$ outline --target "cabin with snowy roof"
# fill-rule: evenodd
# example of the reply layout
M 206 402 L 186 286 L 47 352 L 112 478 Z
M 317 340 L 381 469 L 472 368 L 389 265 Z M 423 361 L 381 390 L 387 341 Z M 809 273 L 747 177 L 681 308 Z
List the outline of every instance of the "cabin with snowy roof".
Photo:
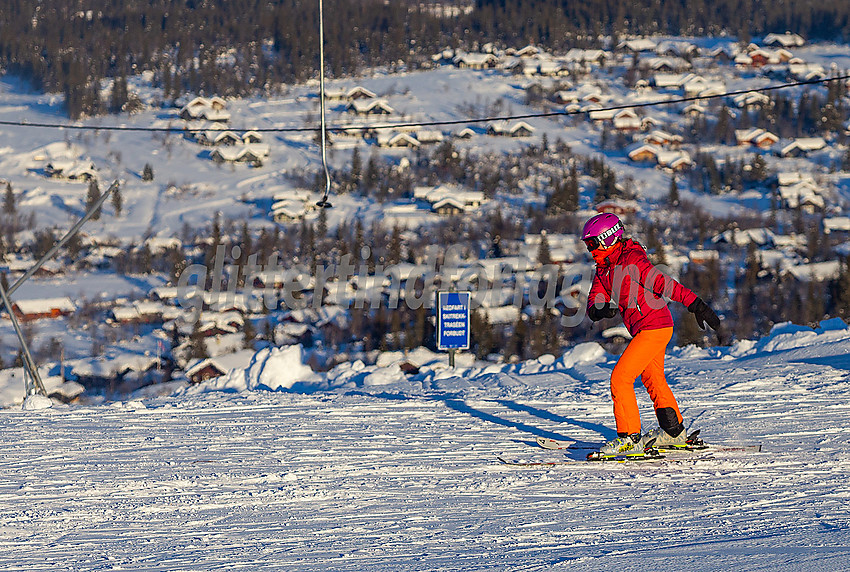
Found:
M 382 147 L 399 148 L 405 147 L 408 148 L 418 148 L 420 145 L 420 141 L 410 133 L 404 132 L 395 132 L 384 130 L 378 132 L 377 140 L 377 144 Z
M 356 86 L 347 90 L 343 89 L 337 90 L 326 90 L 326 98 L 332 100 L 346 100 L 351 101 L 361 99 L 371 99 L 376 97 L 376 94 L 370 90 L 361 86 Z
M 191 384 L 196 384 L 225 375 L 232 370 L 247 368 L 256 352 L 252 348 L 205 359 L 197 359 L 189 362 L 185 369 L 185 374 Z
M 770 132 L 760 128 L 752 129 L 736 129 L 735 132 L 736 141 L 739 146 L 753 146 L 763 149 L 767 149 L 776 144 L 779 140 L 778 136 Z
M 350 103 L 346 106 L 346 111 L 354 113 L 358 115 L 388 115 L 393 113 L 396 111 L 383 99 L 372 99 L 362 100 L 359 99 L 348 102 Z
M 512 123 L 501 121 L 499 122 L 494 122 L 487 125 L 487 134 L 495 136 L 527 137 L 533 134 L 535 128 L 524 121 L 520 121 Z
M 67 316 L 76 311 L 76 307 L 73 301 L 68 297 L 58 297 L 54 298 L 49 298 L 25 300 L 20 300 L 13 303 L 12 309 L 16 317 L 21 321 L 27 322 L 47 318 L 53 319 Z
M 270 147 L 266 144 L 250 144 L 246 145 L 238 145 L 219 147 L 212 151 L 210 157 L 213 161 L 220 162 L 244 162 L 253 163 L 261 161 L 267 158 L 270 152 Z
M 786 32 L 782 34 L 771 33 L 766 35 L 763 42 L 765 46 L 773 47 L 790 48 L 803 46 L 806 42 L 804 38 L 798 34 L 794 33 Z
M 97 179 L 97 170 L 92 160 L 56 159 L 47 163 L 44 170 L 45 175 L 51 178 L 88 181 Z
M 478 70 L 495 68 L 499 64 L 499 60 L 495 55 L 488 53 L 461 53 L 453 58 L 454 65 L 461 69 L 474 69 Z
M 180 118 L 187 121 L 202 120 L 217 122 L 225 122 L 229 121 L 231 117 L 230 113 L 225 110 L 226 104 L 225 100 L 217 96 L 210 97 L 212 98 L 197 97 L 192 100 L 183 107 L 178 114 Z
M 795 139 L 780 149 L 779 154 L 780 157 L 807 157 L 809 153 L 823 149 L 828 145 L 823 137 L 805 137 Z
M 657 158 L 661 148 L 653 144 L 645 143 L 637 145 L 629 150 L 627 155 L 630 160 L 636 162 L 657 162 Z

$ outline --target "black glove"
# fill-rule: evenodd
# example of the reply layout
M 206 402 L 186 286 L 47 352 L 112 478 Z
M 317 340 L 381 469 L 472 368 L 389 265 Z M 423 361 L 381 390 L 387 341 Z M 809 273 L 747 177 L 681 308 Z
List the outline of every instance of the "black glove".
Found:
M 688 311 L 694 314 L 699 328 L 705 331 L 706 327 L 706 324 L 716 331 L 717 331 L 720 325 L 720 320 L 716 313 L 700 298 L 698 298 L 687 307 Z
M 604 304 L 598 303 L 589 307 L 587 314 L 590 319 L 595 322 L 605 318 L 611 318 L 615 316 L 617 312 L 617 306 L 610 304 Z

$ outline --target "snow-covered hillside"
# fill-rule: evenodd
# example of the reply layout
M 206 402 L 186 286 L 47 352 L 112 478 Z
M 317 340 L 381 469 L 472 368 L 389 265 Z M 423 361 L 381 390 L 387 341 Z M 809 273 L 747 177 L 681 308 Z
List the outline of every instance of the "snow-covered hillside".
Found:
M 174 395 L 99 406 L 0 411 L 0 543 L 0 568 L 11 570 L 519 570 L 844 570 L 850 557 L 850 455 L 847 450 L 850 415 L 850 329 L 834 320 L 816 331 L 784 325 L 762 340 L 712 350 L 674 349 L 668 363 L 669 379 L 682 404 L 685 417 L 710 442 L 729 445 L 763 443 L 763 453 L 719 453 L 682 460 L 623 463 L 573 463 L 544 468 L 517 468 L 499 464 L 496 454 L 553 456 L 533 446 L 535 436 L 570 438 L 589 445 L 613 436 L 607 380 L 615 359 L 593 344 L 574 348 L 558 359 L 451 371 L 432 362 L 411 378 L 399 374 L 391 358 L 374 367 L 351 364 L 321 376 L 301 372 L 287 378 L 291 391 L 262 390 L 261 373 L 299 366 L 291 349 L 256 357 L 254 372 L 231 373 L 229 387 L 219 381 Z M 648 400 L 641 390 L 639 397 L 647 427 L 653 422 Z

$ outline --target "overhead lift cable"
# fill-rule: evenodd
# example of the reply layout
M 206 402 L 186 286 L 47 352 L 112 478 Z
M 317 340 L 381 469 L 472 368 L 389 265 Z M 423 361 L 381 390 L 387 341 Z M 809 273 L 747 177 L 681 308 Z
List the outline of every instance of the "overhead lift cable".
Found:
M 757 88 L 749 88 L 702 96 L 699 95 L 643 102 L 639 102 L 580 110 L 565 110 L 450 120 L 369 124 L 355 124 L 331 126 L 325 126 L 324 132 L 341 132 L 357 130 L 374 130 L 437 126 L 461 125 L 502 121 L 582 115 L 592 112 L 603 112 L 645 108 L 733 97 L 746 94 L 776 91 L 800 86 L 824 84 L 829 82 L 850 80 L 850 74 L 826 78 L 798 81 Z M 93 125 L 71 124 L 0 120 L 0 126 L 5 126 L 93 131 L 198 133 L 209 130 L 204 128 Z M 316 127 L 254 127 L 250 128 L 230 127 L 230 131 L 249 131 L 271 133 L 293 133 L 316 132 Z

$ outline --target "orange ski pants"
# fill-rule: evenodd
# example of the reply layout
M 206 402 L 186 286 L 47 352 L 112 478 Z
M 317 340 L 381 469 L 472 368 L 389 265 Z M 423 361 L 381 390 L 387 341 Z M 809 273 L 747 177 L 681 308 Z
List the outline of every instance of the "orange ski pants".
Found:
M 648 392 L 656 410 L 669 407 L 674 409 L 680 422 L 682 418 L 676 400 L 665 379 L 664 370 L 665 349 L 672 337 L 673 326 L 659 329 L 643 330 L 635 335 L 619 359 L 611 375 L 611 390 L 615 420 L 618 434 L 633 434 L 641 431 L 641 420 L 634 388 L 634 382 L 638 375 Z

